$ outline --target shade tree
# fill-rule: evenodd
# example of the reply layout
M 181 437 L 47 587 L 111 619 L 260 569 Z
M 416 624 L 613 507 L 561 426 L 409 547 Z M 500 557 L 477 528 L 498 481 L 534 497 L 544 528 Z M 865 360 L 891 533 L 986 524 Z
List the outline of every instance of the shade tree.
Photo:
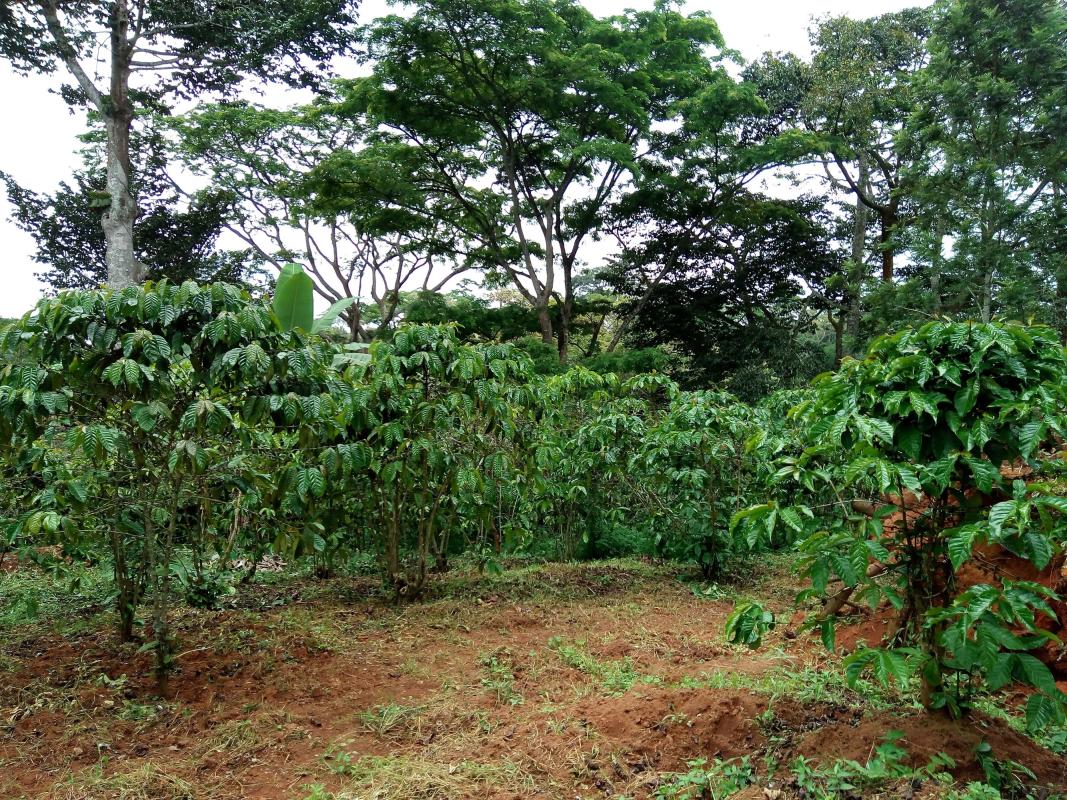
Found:
M 347 51 L 353 43 L 356 4 L 347 0 L 314 0 L 295 4 L 278 0 L 254 3 L 218 2 L 206 5 L 188 0 L 36 0 L 3 4 L 0 19 L 0 54 L 17 72 L 56 75 L 56 89 L 70 102 L 94 110 L 106 134 L 104 167 L 106 200 L 102 216 L 110 284 L 119 289 L 143 279 L 144 271 L 136 256 L 134 229 L 139 215 L 131 140 L 134 122 L 146 93 L 156 102 L 180 100 L 205 94 L 227 94 L 238 90 L 246 79 L 278 82 L 292 86 L 311 86 L 319 79 L 321 69 L 336 55 Z
M 366 135 L 366 147 L 358 152 L 340 151 L 321 168 L 318 202 L 328 208 L 345 208 L 371 226 L 402 217 L 433 221 L 450 238 L 463 244 L 468 262 L 482 268 L 492 284 L 513 286 L 537 310 L 542 340 L 556 343 L 560 359 L 567 359 L 575 301 L 575 278 L 612 200 L 629 190 L 655 129 L 677 119 L 684 100 L 733 82 L 722 65 L 723 40 L 712 18 L 700 13 L 686 16 L 662 3 L 651 10 L 598 18 L 572 0 L 481 0 L 477 3 L 430 0 L 418 4 L 410 17 L 388 16 L 365 29 L 372 75 L 343 82 L 333 110 Z M 554 303 L 560 307 L 555 321 L 550 310 Z
M 342 314 L 352 339 L 363 342 L 395 326 L 403 293 L 413 291 L 436 292 L 445 288 L 466 270 L 444 233 L 429 220 L 404 219 L 405 225 L 365 226 L 344 208 L 327 209 L 308 201 L 316 190 L 315 170 L 337 149 L 357 151 L 364 145 L 358 133 L 345 122 L 315 106 L 278 110 L 237 102 L 204 106 L 166 121 L 173 135 L 172 159 L 207 182 L 209 189 L 188 193 L 194 199 L 219 193 L 233 200 L 221 224 L 263 262 L 280 271 L 286 263 L 296 260 L 304 265 L 318 295 L 331 304 L 351 297 L 355 302 Z

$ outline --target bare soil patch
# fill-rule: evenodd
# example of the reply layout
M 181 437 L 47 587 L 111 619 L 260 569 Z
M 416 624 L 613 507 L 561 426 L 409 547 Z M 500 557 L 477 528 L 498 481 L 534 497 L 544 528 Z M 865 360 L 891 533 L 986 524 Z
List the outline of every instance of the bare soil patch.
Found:
M 183 611 L 176 622 L 181 644 L 170 697 L 157 698 L 149 655 L 118 641 L 107 627 L 66 637 L 40 629 L 0 641 L 0 796 L 15 798 L 287 800 L 308 797 L 312 783 L 345 798 L 545 798 L 650 797 L 665 777 L 699 758 L 775 755 L 781 762 L 796 755 L 864 760 L 887 730 L 901 730 L 917 764 L 942 749 L 957 761 L 960 778 L 979 777 L 972 747 L 987 740 L 997 753 L 1031 768 L 1045 783 L 1067 789 L 1065 762 L 999 721 L 983 720 L 979 727 L 914 714 L 868 713 L 846 703 L 798 701 L 778 691 L 775 676 L 829 662 L 811 636 L 776 630 L 763 649 L 753 652 L 725 645 L 721 632 L 733 602 L 698 598 L 665 568 L 551 566 L 497 582 L 462 577 L 423 604 L 399 607 L 353 596 L 345 584 L 264 588 L 264 601 L 222 611 Z

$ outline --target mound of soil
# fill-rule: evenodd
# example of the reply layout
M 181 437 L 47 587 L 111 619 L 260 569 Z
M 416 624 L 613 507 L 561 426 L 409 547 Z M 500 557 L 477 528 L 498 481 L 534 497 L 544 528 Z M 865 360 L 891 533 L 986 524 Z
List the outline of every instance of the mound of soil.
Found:
M 796 749 L 799 754 L 825 761 L 848 758 L 863 764 L 870 758 L 878 744 L 889 731 L 904 733 L 899 745 L 909 752 L 911 766 L 918 767 L 925 765 L 935 754 L 943 752 L 957 763 L 951 774 L 961 781 L 984 780 L 984 774 L 975 754 L 975 748 L 984 741 L 991 746 L 993 756 L 1001 760 L 1011 760 L 1031 770 L 1041 784 L 1059 790 L 1067 789 L 1067 759 L 1055 755 L 996 719 L 952 720 L 946 716 L 917 713 L 902 717 L 885 714 L 869 716 L 855 725 L 835 724 L 810 732 L 798 742 Z
M 767 708 L 767 699 L 742 690 L 687 690 L 652 688 L 646 691 L 633 690 L 622 697 L 590 699 L 582 702 L 575 710 L 629 766 L 670 770 L 684 770 L 686 761 L 697 758 L 733 758 L 756 750 L 763 746 L 765 740 L 754 720 Z

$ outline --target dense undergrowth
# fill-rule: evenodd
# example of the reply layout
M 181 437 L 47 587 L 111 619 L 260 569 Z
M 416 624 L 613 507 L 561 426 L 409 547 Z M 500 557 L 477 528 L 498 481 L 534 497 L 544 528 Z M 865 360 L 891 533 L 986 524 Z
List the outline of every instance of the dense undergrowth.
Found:
M 232 286 L 160 283 L 121 290 L 61 293 L 0 333 L 0 553 L 8 565 L 33 563 L 73 583 L 73 595 L 114 610 L 122 639 L 135 639 L 146 609 L 162 689 L 176 653 L 169 625 L 174 601 L 205 609 L 237 602 L 260 570 L 299 564 L 321 578 L 356 568 L 367 590 L 401 602 L 435 594 L 433 574 L 446 574 L 457 557 L 491 580 L 512 559 L 566 560 L 645 555 L 696 566 L 706 580 L 737 570 L 744 559 L 793 548 L 809 584 L 799 596 L 826 601 L 810 618 L 831 650 L 840 609 L 881 605 L 897 612 L 884 647 L 855 649 L 845 662 L 848 676 L 915 687 L 924 706 L 964 716 L 999 689 L 1027 685 L 1026 721 L 1032 734 L 1064 722 L 1064 698 L 1048 665 L 1059 662 L 1055 584 L 1039 577 L 1059 570 L 1066 531 L 1061 461 L 1051 456 L 1062 441 L 1067 400 L 1067 358 L 1052 330 L 1011 324 L 935 323 L 878 339 L 864 360 L 850 360 L 807 390 L 775 394 L 752 406 L 717 391 L 684 391 L 659 374 L 618 377 L 577 367 L 550 377 L 535 374 L 526 355 L 506 344 L 463 345 L 448 326 L 411 326 L 361 352 L 281 322 L 277 311 Z M 733 642 L 757 647 L 776 615 L 755 600 L 739 602 L 727 628 Z M 72 600 L 19 589 L 19 571 L 5 579 L 7 622 Z M 992 548 L 1030 565 L 1025 579 L 999 573 L 964 582 L 965 567 Z M 890 744 L 880 769 L 892 770 Z

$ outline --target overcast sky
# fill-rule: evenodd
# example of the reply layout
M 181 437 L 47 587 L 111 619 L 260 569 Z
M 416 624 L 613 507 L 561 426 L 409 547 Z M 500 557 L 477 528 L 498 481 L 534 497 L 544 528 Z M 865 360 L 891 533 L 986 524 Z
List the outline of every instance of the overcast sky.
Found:
M 77 164 L 77 135 L 84 130 L 84 114 L 72 115 L 59 97 L 48 90 L 56 85 L 56 78 L 18 77 L 0 63 L 0 95 L 6 108 L 21 111 L 8 117 L 8 123 L 0 127 L 0 169 L 13 175 L 21 184 L 37 191 L 48 191 L 70 174 Z M 807 58 L 809 53 L 807 31 L 812 17 L 846 14 L 857 17 L 877 15 L 912 6 L 929 4 L 929 0 L 718 0 L 692 0 L 685 6 L 686 11 L 707 10 L 716 18 L 728 46 L 741 52 L 745 59 L 754 59 L 766 50 L 794 52 Z M 0 253 L 2 257 L 3 288 L 0 292 L 0 317 L 20 315 L 33 306 L 43 290 L 32 274 L 40 268 L 31 261 L 34 242 L 8 219 L 11 208 L 0 189 Z M 584 0 L 586 6 L 599 15 L 612 14 L 627 6 L 646 8 L 652 3 L 620 0 Z M 380 0 L 366 0 L 363 6 L 364 20 L 385 13 L 386 5 Z

